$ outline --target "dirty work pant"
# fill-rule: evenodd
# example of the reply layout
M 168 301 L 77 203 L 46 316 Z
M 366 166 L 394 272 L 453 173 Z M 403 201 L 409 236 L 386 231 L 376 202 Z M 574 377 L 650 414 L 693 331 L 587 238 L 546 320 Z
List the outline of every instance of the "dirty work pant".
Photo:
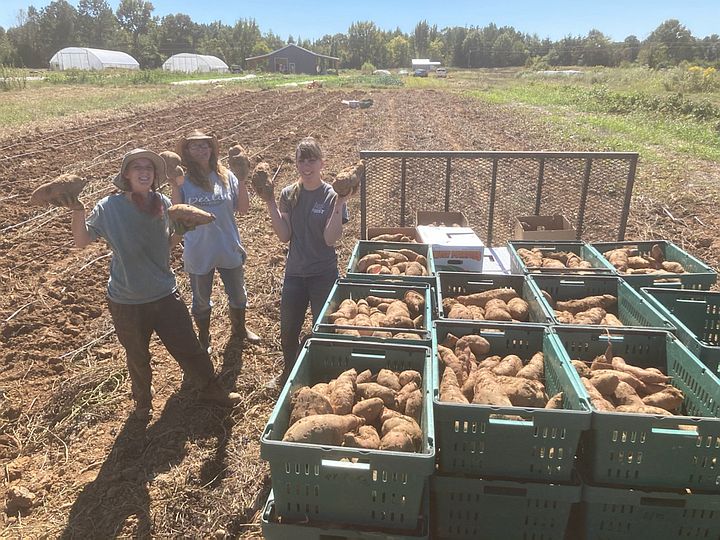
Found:
M 108 300 L 109 307 L 119 342 L 125 348 L 133 396 L 138 407 L 151 407 L 151 373 L 149 345 L 152 334 L 156 333 L 168 351 L 178 363 L 189 381 L 198 387 L 204 387 L 214 375 L 214 369 L 210 359 L 197 340 L 187 308 L 182 299 L 179 292 L 175 292 L 157 301 L 141 304 L 121 304 Z
M 282 292 L 281 303 L 281 340 L 284 362 L 284 369 L 287 373 L 292 369 L 299 351 L 299 339 L 308 304 L 310 303 L 314 325 L 338 275 L 336 271 L 323 275 L 306 277 L 290 276 L 285 276 Z
M 211 296 L 215 270 L 214 268 L 206 274 L 189 274 L 192 293 L 192 302 L 191 311 L 194 316 L 201 318 L 208 316 L 212 307 Z M 217 268 L 224 285 L 225 291 L 228 297 L 229 307 L 236 309 L 242 309 L 247 307 L 247 296 L 244 279 L 244 266 L 240 265 L 232 269 L 221 268 Z

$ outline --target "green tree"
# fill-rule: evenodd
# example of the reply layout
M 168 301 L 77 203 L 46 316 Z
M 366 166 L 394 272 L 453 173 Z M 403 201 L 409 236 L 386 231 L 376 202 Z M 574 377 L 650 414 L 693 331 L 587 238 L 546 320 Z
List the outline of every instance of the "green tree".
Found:
M 63 48 L 77 44 L 76 25 L 78 15 L 76 9 L 65 0 L 55 0 L 40 11 L 38 21 L 39 34 L 37 42 L 43 65 L 46 66 L 54 53 Z
M 154 7 L 151 2 L 143 0 L 121 0 L 116 13 L 117 19 L 119 24 L 126 34 L 126 40 L 129 40 L 129 50 L 130 54 L 140 61 L 140 57 L 145 55 L 142 47 L 140 38 L 149 34 L 150 30 L 154 25 L 152 14 Z
M 412 36 L 415 58 L 426 58 L 429 56 L 428 51 L 430 43 L 430 28 L 426 20 L 424 20 L 417 23 Z
M 694 58 L 696 42 L 690 31 L 676 19 L 669 19 L 658 26 L 648 37 L 643 44 L 646 45 L 655 44 L 664 46 L 667 53 L 668 60 L 673 64 L 677 64 L 683 61 L 688 61 Z
M 118 29 L 118 22 L 112 10 L 106 0 L 80 0 L 77 7 L 78 15 L 77 21 L 78 43 L 80 45 L 98 48 L 107 48 L 115 43 Z
M 410 40 L 403 36 L 398 35 L 389 40 L 386 45 L 388 61 L 388 67 L 402 67 L 409 66 L 411 62 L 410 45 Z
M 428 55 L 431 60 L 437 61 L 441 61 L 442 63 L 446 63 L 445 42 L 439 37 L 430 42 L 428 49 Z
M 245 67 L 245 58 L 253 56 L 256 45 L 261 39 L 261 33 L 259 27 L 254 19 L 239 19 L 232 28 L 231 41 L 231 52 L 232 63 Z
M 612 52 L 610 40 L 601 32 L 595 29 L 591 29 L 583 41 L 582 50 L 578 63 L 585 66 L 610 66 L 612 63 Z
M 626 37 L 621 48 L 620 56 L 620 60 L 632 63 L 637 60 L 641 45 L 639 39 L 635 35 L 631 35 Z
M 18 26 L 8 29 L 7 34 L 9 40 L 17 52 L 18 58 L 16 65 L 19 67 L 45 67 L 47 64 L 47 60 L 44 56 L 41 48 L 39 20 L 40 16 L 37 10 L 33 6 L 29 6 L 27 11 L 20 10 L 18 14 Z
M 163 16 L 157 27 L 157 50 L 166 58 L 175 54 L 185 52 L 196 52 L 198 43 L 200 36 L 197 26 L 188 15 L 179 13 Z
M 646 65 L 652 69 L 656 69 L 666 67 L 670 64 L 670 58 L 666 44 L 655 42 L 650 42 L 642 45 L 638 53 L 637 61 L 641 64 Z
M 14 65 L 17 59 L 17 53 L 8 36 L 4 28 L 0 26 L 0 65 L 11 66 L 9 65 Z
M 351 24 L 348 33 L 348 50 L 347 67 L 354 69 L 359 69 L 365 62 L 369 62 L 375 65 L 383 65 L 377 60 L 381 60 L 383 56 L 380 51 L 383 47 L 378 30 L 373 22 L 357 22 Z

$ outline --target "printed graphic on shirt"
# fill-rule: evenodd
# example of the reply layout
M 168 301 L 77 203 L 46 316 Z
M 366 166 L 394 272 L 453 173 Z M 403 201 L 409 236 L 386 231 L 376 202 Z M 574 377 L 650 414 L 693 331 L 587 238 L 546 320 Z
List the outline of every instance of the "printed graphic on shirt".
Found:
M 216 192 L 212 194 L 206 194 L 188 197 L 186 201 L 187 204 L 195 205 L 199 206 L 208 205 L 212 205 L 215 203 L 221 202 L 225 200 L 225 197 L 222 192 Z
M 316 202 L 313 207 L 312 209 L 312 213 L 321 215 L 325 213 L 325 206 L 324 204 L 320 202 Z

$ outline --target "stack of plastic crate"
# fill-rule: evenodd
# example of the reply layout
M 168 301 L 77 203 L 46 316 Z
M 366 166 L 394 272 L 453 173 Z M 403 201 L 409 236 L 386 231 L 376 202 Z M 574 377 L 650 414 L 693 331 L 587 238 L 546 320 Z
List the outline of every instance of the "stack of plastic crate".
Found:
M 590 410 L 585 398 L 581 397 L 570 366 L 551 353 L 551 334 L 546 325 L 440 320 L 434 324 L 433 338 L 434 402 L 437 455 L 437 471 L 431 482 L 431 517 L 432 537 L 443 540 L 456 539 L 540 538 L 562 540 L 568 531 L 568 523 L 573 506 L 580 501 L 581 488 L 575 472 L 575 455 L 581 435 L 590 426 Z M 562 408 L 553 410 L 544 408 L 452 403 L 441 400 L 440 385 L 444 367 L 438 355 L 438 348 L 451 335 L 460 338 L 469 335 L 480 335 L 490 343 L 490 354 L 504 356 L 514 354 L 526 362 L 537 352 L 544 352 L 544 383 L 548 395 L 562 394 Z

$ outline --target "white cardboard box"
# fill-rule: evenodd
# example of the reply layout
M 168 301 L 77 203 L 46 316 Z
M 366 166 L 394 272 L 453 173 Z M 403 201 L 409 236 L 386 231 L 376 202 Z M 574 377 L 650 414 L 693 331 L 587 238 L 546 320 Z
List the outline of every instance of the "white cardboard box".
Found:
M 511 274 L 511 267 L 509 249 L 506 247 L 498 247 L 488 248 L 486 247 L 484 251 L 483 258 L 482 273 L 491 274 Z
M 419 225 L 417 229 L 419 237 L 422 243 L 430 244 L 432 250 L 436 271 L 451 271 L 478 272 L 482 271 L 484 244 L 470 227 L 439 227 Z

